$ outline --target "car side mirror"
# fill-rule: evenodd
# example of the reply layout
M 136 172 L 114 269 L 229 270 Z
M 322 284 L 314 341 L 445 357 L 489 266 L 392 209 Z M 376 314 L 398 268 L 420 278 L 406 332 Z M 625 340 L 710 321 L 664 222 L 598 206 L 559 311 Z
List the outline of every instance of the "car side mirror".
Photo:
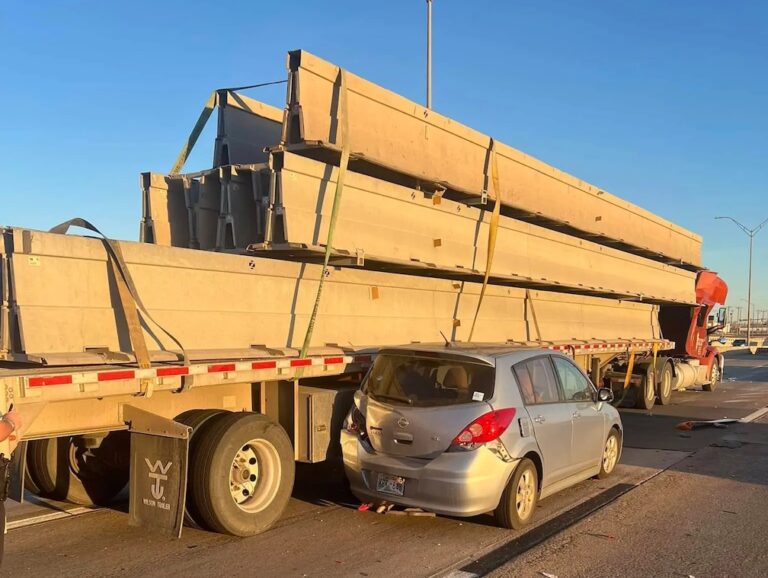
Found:
M 613 392 L 611 388 L 600 388 L 597 392 L 597 402 L 603 402 L 610 403 L 614 401 L 614 396 Z

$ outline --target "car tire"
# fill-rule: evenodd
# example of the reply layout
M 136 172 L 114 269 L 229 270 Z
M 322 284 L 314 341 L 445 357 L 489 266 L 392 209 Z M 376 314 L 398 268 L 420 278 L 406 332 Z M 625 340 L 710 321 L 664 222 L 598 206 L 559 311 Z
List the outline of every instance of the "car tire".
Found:
M 518 530 L 524 528 L 532 521 L 538 499 L 538 473 L 535 465 L 529 458 L 523 458 L 517 466 L 511 479 L 502 494 L 499 504 L 494 512 L 495 520 L 500 527 Z
M 660 405 L 667 405 L 671 402 L 672 386 L 674 379 L 673 371 L 671 363 L 668 362 L 663 365 L 657 389 L 657 403 Z
M 721 378 L 720 369 L 720 365 L 717 357 L 713 362 L 711 373 L 711 377 L 710 382 L 702 385 L 703 390 L 709 392 L 713 392 L 717 387 Z
M 190 463 L 192 501 L 201 521 L 212 531 L 243 537 L 254 535 L 269 529 L 281 516 L 291 496 L 295 475 L 294 451 L 288 436 L 283 428 L 263 415 L 247 412 L 215 416 L 200 434 L 199 444 Z
M 600 470 L 597 477 L 601 479 L 609 477 L 615 470 L 621 455 L 621 436 L 616 428 L 612 428 L 607 438 L 603 448 L 600 465 Z
M 37 487 L 37 494 L 43 497 L 59 500 L 63 500 L 86 506 L 96 505 L 103 506 L 110 504 L 128 484 L 130 467 L 129 460 L 130 437 L 128 431 L 116 431 L 106 434 L 95 447 L 87 447 L 82 436 L 68 436 L 30 441 L 27 450 L 27 465 L 30 478 Z
M 184 412 L 176 417 L 175 421 L 179 422 L 192 428 L 189 445 L 189 452 L 190 460 L 192 460 L 192 456 L 196 454 L 199 445 L 199 440 L 203 437 L 205 429 L 211 425 L 215 418 L 224 414 L 232 413 L 226 410 L 220 409 L 193 409 Z M 184 520 L 185 524 L 190 526 L 207 529 L 195 507 L 192 497 L 192 476 L 188 475 L 187 495 Z

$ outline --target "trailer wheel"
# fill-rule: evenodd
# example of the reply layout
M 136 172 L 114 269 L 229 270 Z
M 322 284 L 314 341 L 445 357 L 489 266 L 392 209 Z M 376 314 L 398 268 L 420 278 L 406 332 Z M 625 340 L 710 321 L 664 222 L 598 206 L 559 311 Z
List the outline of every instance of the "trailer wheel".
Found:
M 109 432 L 95 447 L 87 447 L 86 440 L 83 436 L 69 436 L 29 441 L 27 463 L 30 478 L 37 487 L 39 496 L 59 500 L 64 500 L 83 505 L 108 505 L 125 487 L 129 479 L 129 435 L 127 431 Z
M 203 437 L 205 429 L 209 427 L 214 420 L 212 418 L 232 412 L 221 409 L 192 409 L 184 412 L 176 417 L 175 421 L 191 427 L 192 431 L 190 439 L 189 451 L 190 461 L 195 454 L 199 445 L 199 440 Z M 186 505 L 185 510 L 185 524 L 197 527 L 205 527 L 205 523 L 201 521 L 199 513 L 195 507 L 192 497 L 192 482 L 191 477 L 188 481 Z
M 649 366 L 644 375 L 642 384 L 635 387 L 635 408 L 640 409 L 651 410 L 654 406 L 656 395 L 656 390 L 654 381 L 654 372 L 651 366 Z
M 666 362 L 662 367 L 660 379 L 658 385 L 658 403 L 661 405 L 667 405 L 671 402 L 672 384 L 674 377 L 671 363 Z
M 201 433 L 199 443 L 190 463 L 192 500 L 202 522 L 213 531 L 240 536 L 250 536 L 267 530 L 279 519 L 291 495 L 295 473 L 293 447 L 283 428 L 262 415 L 253 413 L 233 413 L 215 417 Z
M 710 382 L 702 385 L 703 390 L 709 392 L 713 392 L 717 387 L 721 378 L 720 367 L 719 360 L 715 358 L 712 365 Z

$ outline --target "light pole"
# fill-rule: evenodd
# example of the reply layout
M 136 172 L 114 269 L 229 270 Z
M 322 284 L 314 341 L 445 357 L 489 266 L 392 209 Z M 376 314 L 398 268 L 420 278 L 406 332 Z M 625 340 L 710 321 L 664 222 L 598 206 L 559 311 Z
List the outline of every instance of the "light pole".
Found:
M 747 345 L 751 345 L 751 297 L 752 275 L 752 264 L 753 240 L 755 236 L 768 221 L 768 217 L 754 228 L 750 229 L 732 217 L 728 216 L 723 216 L 721 217 L 715 217 L 715 219 L 728 219 L 735 223 L 743 232 L 749 236 L 749 265 L 748 286 L 747 309 Z
M 426 76 L 426 109 L 432 109 L 432 88 L 431 84 L 432 68 L 432 0 L 426 0 L 427 6 L 427 53 Z

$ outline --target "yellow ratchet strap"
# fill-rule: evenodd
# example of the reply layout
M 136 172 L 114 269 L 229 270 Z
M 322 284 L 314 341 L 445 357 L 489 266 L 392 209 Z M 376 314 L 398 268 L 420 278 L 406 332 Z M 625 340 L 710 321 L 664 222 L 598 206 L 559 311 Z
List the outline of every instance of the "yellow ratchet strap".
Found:
M 636 352 L 632 351 L 629 356 L 627 370 L 624 381 L 624 391 L 628 388 L 634 366 L 635 358 L 635 353 Z
M 333 244 L 333 237 L 339 213 L 344 182 L 350 155 L 348 140 L 347 91 L 346 84 L 346 73 L 344 69 L 339 69 L 340 83 L 338 113 L 340 124 L 342 145 L 341 156 L 337 178 L 325 250 L 323 265 L 315 301 L 300 354 L 301 359 L 306 357 L 310 344 L 321 301 L 322 291 L 327 272 Z
M 499 221 L 501 205 L 498 166 L 495 147 L 495 141 L 490 139 L 491 169 L 492 179 L 495 197 L 495 203 L 493 211 L 491 215 L 489 226 L 488 241 L 485 272 L 483 283 L 477 305 L 468 337 L 468 341 L 472 341 L 472 339 L 479 313 L 489 280 L 496 243 Z
M 218 105 L 219 95 L 218 91 L 213 91 L 205 103 L 204 108 L 199 117 L 186 142 L 182 148 L 170 172 L 172 176 L 180 173 L 187 159 L 204 128 L 214 109 Z

